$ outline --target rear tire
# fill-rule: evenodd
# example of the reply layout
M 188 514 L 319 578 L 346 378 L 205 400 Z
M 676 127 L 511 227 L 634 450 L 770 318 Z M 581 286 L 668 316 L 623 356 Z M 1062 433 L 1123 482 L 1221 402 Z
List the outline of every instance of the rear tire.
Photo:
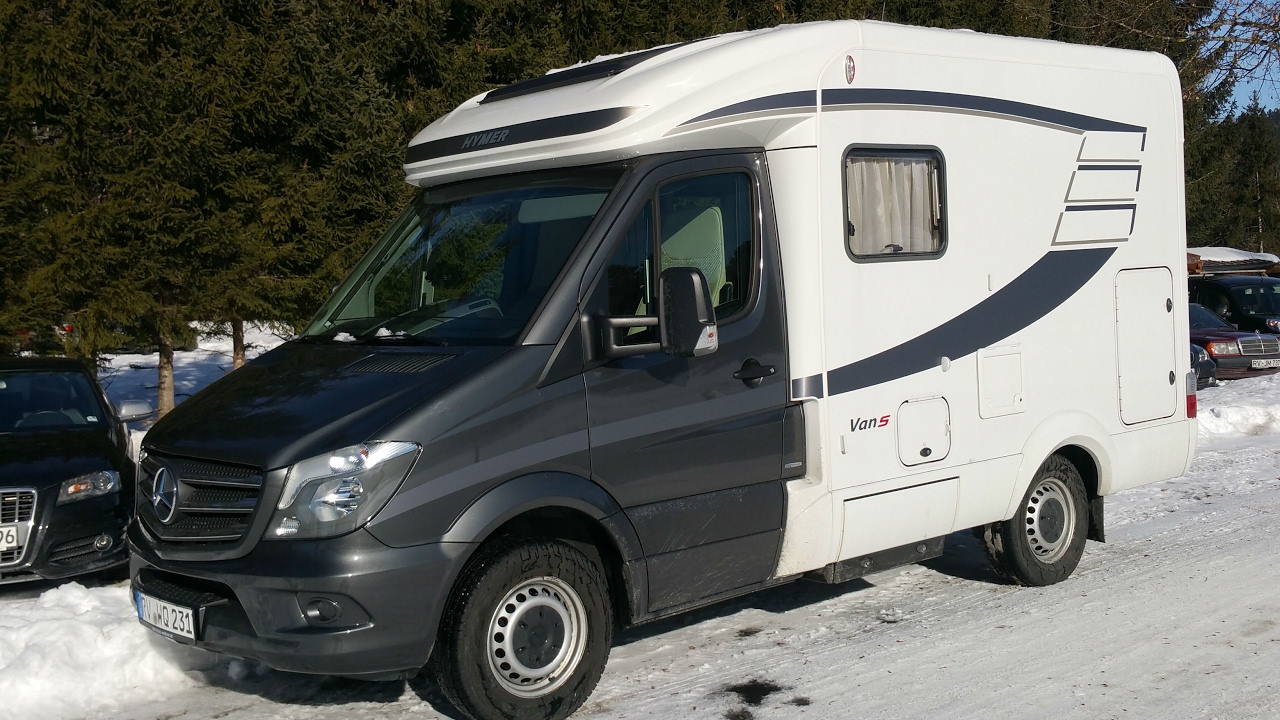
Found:
M 437 683 L 456 708 L 475 720 L 563 720 L 583 704 L 602 675 L 612 641 L 613 619 L 603 568 L 578 549 L 558 540 L 530 538 L 503 539 L 481 550 L 464 571 L 445 606 L 432 664 Z
M 1045 586 L 1063 581 L 1071 575 L 1082 557 L 1088 531 L 1088 502 L 1083 482 L 1076 467 L 1062 456 L 1053 454 L 1038 470 L 1012 519 L 985 526 L 982 533 L 985 549 L 997 573 L 1010 582 L 1028 586 Z

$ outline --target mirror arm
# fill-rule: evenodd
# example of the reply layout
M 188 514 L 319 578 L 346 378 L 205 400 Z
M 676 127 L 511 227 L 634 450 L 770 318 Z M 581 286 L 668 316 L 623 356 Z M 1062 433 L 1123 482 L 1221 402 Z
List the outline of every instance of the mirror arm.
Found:
M 656 342 L 630 345 L 620 344 L 617 340 L 617 331 L 640 327 L 657 327 L 660 320 L 655 316 L 619 317 L 600 316 L 598 319 L 602 327 L 603 355 L 609 359 L 614 359 L 652 353 L 661 351 L 661 344 Z

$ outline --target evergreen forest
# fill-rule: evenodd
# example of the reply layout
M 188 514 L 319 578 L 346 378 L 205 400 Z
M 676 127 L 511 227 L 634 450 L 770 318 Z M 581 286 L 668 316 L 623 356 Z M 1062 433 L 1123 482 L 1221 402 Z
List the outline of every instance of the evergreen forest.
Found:
M 239 333 L 247 320 L 302 324 L 412 195 L 401 170 L 407 140 L 428 123 L 479 92 L 593 58 L 734 31 L 823 19 L 864 18 L 1162 52 L 1181 70 L 1185 113 L 1188 243 L 1280 252 L 1280 113 L 1255 100 L 1243 108 L 1230 100 L 1235 83 L 1251 81 L 1273 96 L 1279 3 L 1248 0 L 462 0 L 0 0 L 0 353 L 31 352 L 95 357 L 127 348 L 159 348 L 161 361 L 192 340 L 192 321 Z

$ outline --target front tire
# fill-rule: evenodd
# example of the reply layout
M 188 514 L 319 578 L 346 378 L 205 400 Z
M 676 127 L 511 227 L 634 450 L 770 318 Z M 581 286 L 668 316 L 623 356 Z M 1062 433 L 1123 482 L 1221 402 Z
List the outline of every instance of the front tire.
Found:
M 446 696 L 461 711 L 475 720 L 562 720 L 581 706 L 601 677 L 612 642 L 613 618 L 604 573 L 595 561 L 571 545 L 552 539 L 519 538 L 502 540 L 481 550 L 462 574 L 444 610 L 432 664 L 437 682 Z
M 985 526 L 982 533 L 985 549 L 997 573 L 1013 583 L 1029 586 L 1045 586 L 1063 581 L 1071 575 L 1082 557 L 1088 529 L 1088 505 L 1084 484 L 1076 467 L 1062 456 L 1052 455 L 1038 470 L 1014 517 L 1006 521 Z

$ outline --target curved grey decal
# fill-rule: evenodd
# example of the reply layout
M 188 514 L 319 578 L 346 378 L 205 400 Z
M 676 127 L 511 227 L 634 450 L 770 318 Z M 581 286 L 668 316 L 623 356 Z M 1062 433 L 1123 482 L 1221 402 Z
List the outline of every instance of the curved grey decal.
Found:
M 1029 326 L 1055 309 L 1073 295 L 1099 271 L 1115 251 L 1114 247 L 1050 251 L 1018 277 L 983 301 L 940 326 L 888 350 L 827 372 L 827 387 L 830 395 L 836 395 L 887 382 L 937 367 L 942 357 L 961 358 L 1000 341 Z
M 409 146 L 406 156 L 406 166 L 427 160 L 486 149 L 498 146 L 506 146 L 586 133 L 604 129 L 625 119 L 641 109 L 637 107 L 617 107 L 549 118 L 493 128 L 489 130 L 444 138 Z
M 1044 123 L 1082 131 L 1099 131 L 1145 133 L 1147 128 L 1037 105 L 989 97 L 943 92 L 896 89 L 826 89 L 822 91 L 823 110 L 836 109 L 841 106 L 876 105 L 905 105 L 953 109 L 1002 115 Z
M 823 90 L 821 97 L 823 111 L 871 105 L 895 105 L 950 109 L 999 115 L 1082 131 L 1099 131 L 1145 133 L 1147 128 L 1052 108 L 996 98 L 943 92 L 896 89 L 849 88 Z M 816 91 L 797 91 L 760 97 L 726 106 L 681 123 L 680 128 L 719 119 L 748 114 L 815 111 L 818 99 Z
M 817 91 L 811 90 L 784 93 L 756 98 L 726 106 L 691 119 L 681 124 L 682 126 L 730 116 L 764 111 L 783 110 L 799 112 L 815 110 L 817 101 Z

